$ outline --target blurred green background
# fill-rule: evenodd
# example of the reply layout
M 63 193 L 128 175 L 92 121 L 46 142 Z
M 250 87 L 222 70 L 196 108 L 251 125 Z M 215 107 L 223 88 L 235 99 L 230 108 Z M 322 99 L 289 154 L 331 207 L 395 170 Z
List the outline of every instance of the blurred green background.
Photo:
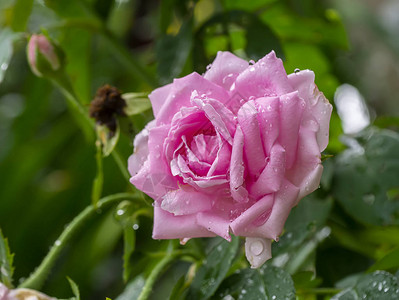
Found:
M 325 153 L 335 156 L 326 160 L 321 189 L 298 207 L 288 221 L 286 232 L 273 251 L 276 257 L 287 255 L 288 262 L 273 262 L 292 274 L 298 291 L 312 287 L 335 287 L 346 276 L 361 273 L 393 251 L 393 260 L 381 268 L 396 273 L 399 263 L 399 204 L 399 117 L 399 3 L 394 0 L 329 0 L 254 0 L 250 1 L 116 0 L 0 0 L 0 146 L 0 226 L 15 255 L 15 278 L 26 278 L 40 262 L 69 221 L 91 202 L 91 191 L 96 169 L 94 138 L 83 134 L 76 116 L 70 111 L 62 94 L 47 80 L 33 75 L 25 58 L 27 37 L 44 29 L 66 52 L 67 70 L 80 101 L 87 107 L 99 87 L 108 83 L 125 92 L 147 92 L 178 77 L 196 71 L 203 74 L 219 50 L 229 50 L 246 59 L 257 60 L 273 49 L 283 60 L 288 74 L 297 69 L 314 69 L 318 87 L 332 103 L 336 89 L 346 82 L 341 97 L 357 98 L 361 118 L 374 124 L 361 131 L 344 130 L 336 108 L 332 117 L 329 146 Z M 111 211 L 100 215 L 88 224 L 62 254 L 43 289 L 46 293 L 59 297 L 70 297 L 71 291 L 65 276 L 69 276 L 80 286 L 82 299 L 103 299 L 107 296 L 114 299 L 125 289 L 122 278 L 123 232 L 121 224 Z M 149 271 L 152 259 L 146 253 L 165 248 L 165 242 L 151 241 L 151 217 L 141 217 L 136 235 L 136 250 L 131 260 L 132 277 Z M 104 195 L 132 190 L 111 157 L 104 160 Z M 125 161 L 131 153 L 133 136 L 151 119 L 151 111 L 131 118 L 132 130 L 122 133 L 117 148 Z M 190 266 L 186 262 L 171 267 L 172 278 L 162 278 L 152 298 L 162 300 L 162 292 L 169 293 L 174 283 Z M 297 248 L 313 245 L 303 262 L 291 260 Z M 314 276 L 301 286 L 303 273 L 298 271 L 311 271 Z M 303 299 L 320 299 L 310 292 L 302 294 Z M 341 110 L 346 111 L 344 100 Z

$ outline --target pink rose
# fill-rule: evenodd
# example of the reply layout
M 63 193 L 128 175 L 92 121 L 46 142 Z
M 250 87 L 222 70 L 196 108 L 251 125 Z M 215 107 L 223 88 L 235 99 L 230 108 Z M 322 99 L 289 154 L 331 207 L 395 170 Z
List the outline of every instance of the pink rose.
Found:
M 323 168 L 319 157 L 328 144 L 329 123 L 332 107 L 314 83 L 314 72 L 306 70 L 287 75 L 280 59 L 272 52 L 252 65 L 228 52 L 219 52 L 210 69 L 202 76 L 196 73 L 190 74 L 152 92 L 149 97 L 152 103 L 155 120 L 151 121 L 142 132 L 137 135 L 134 142 L 135 152 L 129 159 L 129 170 L 132 176 L 131 181 L 136 187 L 154 199 L 154 218 L 153 239 L 169 239 L 178 238 L 184 241 L 196 237 L 209 237 L 218 235 L 230 241 L 230 234 L 246 237 L 246 255 L 253 267 L 258 267 L 271 257 L 270 249 L 271 239 L 277 240 L 291 209 L 302 198 L 318 188 Z

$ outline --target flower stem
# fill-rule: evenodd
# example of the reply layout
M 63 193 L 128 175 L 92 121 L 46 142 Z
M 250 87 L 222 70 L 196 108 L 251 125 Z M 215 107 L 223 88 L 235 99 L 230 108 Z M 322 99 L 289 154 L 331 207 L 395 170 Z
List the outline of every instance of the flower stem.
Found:
M 23 288 L 40 289 L 44 283 L 50 271 L 63 249 L 74 236 L 78 233 L 80 228 L 92 217 L 99 213 L 99 209 L 101 211 L 110 207 L 117 202 L 128 199 L 132 200 L 137 199 L 136 195 L 128 193 L 118 193 L 102 198 L 98 203 L 97 207 L 90 205 L 83 210 L 80 214 L 73 219 L 71 223 L 67 226 L 51 248 L 50 250 L 39 266 L 19 287 Z
M 153 269 L 146 281 L 144 286 L 138 298 L 138 300 L 147 300 L 149 297 L 152 291 L 155 282 L 160 275 L 164 268 L 178 256 L 179 256 L 179 253 L 173 251 L 174 246 L 173 245 L 173 241 L 170 241 L 168 248 L 168 250 L 166 254 Z

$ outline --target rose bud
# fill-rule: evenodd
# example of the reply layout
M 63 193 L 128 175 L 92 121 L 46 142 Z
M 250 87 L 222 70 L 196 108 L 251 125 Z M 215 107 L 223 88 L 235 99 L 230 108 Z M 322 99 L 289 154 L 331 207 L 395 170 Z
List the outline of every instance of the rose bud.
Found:
M 246 237 L 245 251 L 252 268 L 260 267 L 271 255 L 271 240 L 278 240 L 290 211 L 302 198 L 318 188 L 322 174 L 321 153 L 328 144 L 330 118 L 333 107 L 315 85 L 313 72 L 309 70 L 300 71 L 287 75 L 281 60 L 272 52 L 253 65 L 229 52 L 219 52 L 212 65 L 203 76 L 192 73 L 152 92 L 149 96 L 155 117 L 134 140 L 134 152 L 128 163 L 132 184 L 154 199 L 154 216 L 153 239 L 180 239 L 185 242 L 190 238 L 220 236 L 230 241 L 230 234 Z
M 46 36 L 42 34 L 33 34 L 30 39 L 27 46 L 27 55 L 29 64 L 33 73 L 40 77 L 48 76 L 52 76 L 60 70 L 63 65 L 64 55 L 60 47 L 57 45 L 50 39 Z

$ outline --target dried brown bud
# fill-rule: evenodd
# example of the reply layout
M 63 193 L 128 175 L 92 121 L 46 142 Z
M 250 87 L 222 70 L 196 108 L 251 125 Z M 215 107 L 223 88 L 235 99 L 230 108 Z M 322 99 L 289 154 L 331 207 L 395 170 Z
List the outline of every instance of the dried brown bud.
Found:
M 99 124 L 107 126 L 109 130 L 113 133 L 116 131 L 117 122 L 116 121 L 116 116 L 125 116 L 124 108 L 126 107 L 126 102 L 121 96 L 121 92 L 116 88 L 107 84 L 99 88 L 96 93 L 95 97 L 91 102 L 89 111 L 90 117 L 94 118 Z

